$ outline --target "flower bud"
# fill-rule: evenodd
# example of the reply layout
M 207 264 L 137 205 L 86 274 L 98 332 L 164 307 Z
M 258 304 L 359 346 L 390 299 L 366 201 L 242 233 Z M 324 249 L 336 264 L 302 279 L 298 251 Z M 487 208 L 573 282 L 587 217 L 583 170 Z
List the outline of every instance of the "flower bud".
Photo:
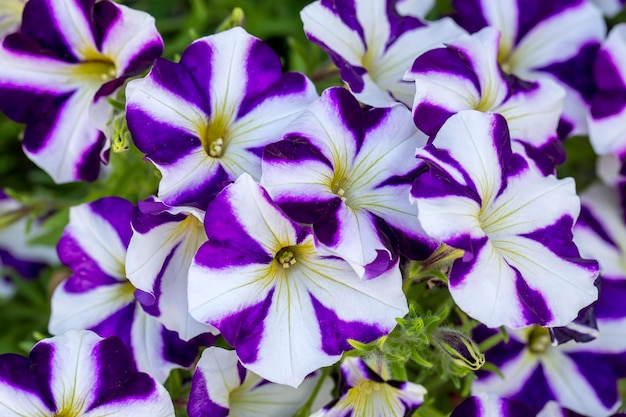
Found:
M 438 328 L 433 332 L 432 337 L 435 345 L 441 349 L 452 361 L 456 365 L 463 368 L 468 368 L 472 370 L 478 370 L 485 362 L 485 356 L 481 353 L 477 344 L 468 337 L 459 331 L 447 328 Z

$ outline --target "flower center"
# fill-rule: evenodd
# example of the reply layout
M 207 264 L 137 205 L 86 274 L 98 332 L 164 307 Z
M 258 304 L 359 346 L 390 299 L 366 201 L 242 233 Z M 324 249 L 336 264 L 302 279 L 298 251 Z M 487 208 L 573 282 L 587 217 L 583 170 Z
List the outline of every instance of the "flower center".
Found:
M 289 247 L 285 247 L 280 249 L 276 255 L 275 258 L 280 265 L 282 265 L 283 269 L 286 269 L 296 264 L 297 262 L 294 252 L 293 248 Z
M 113 80 L 118 76 L 115 64 L 111 59 L 99 53 L 95 53 L 84 61 L 79 63 L 74 66 L 74 76 L 85 81 L 96 84 L 101 85 Z
M 199 132 L 200 140 L 207 155 L 213 158 L 221 158 L 226 150 L 227 144 L 227 131 L 228 121 L 224 116 L 218 115 L 207 124 L 200 127 Z
M 528 338 L 528 346 L 530 351 L 536 354 L 541 354 L 545 352 L 551 345 L 551 340 L 548 329 L 539 326 L 535 326 L 530 332 Z

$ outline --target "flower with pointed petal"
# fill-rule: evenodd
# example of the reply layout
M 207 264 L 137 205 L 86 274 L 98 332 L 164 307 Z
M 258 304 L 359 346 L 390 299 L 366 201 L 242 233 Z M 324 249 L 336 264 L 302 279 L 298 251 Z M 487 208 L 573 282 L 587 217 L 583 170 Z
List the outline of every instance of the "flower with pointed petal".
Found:
M 28 0 L 3 0 L 0 4 L 0 40 L 9 34 L 15 32 L 19 29 L 21 22 L 23 9 Z
M 341 375 L 344 380 L 344 388 L 339 399 L 335 402 L 312 415 L 311 417 L 348 417 L 352 416 L 367 417 L 386 417 L 409 416 L 424 402 L 425 388 L 414 383 L 390 380 L 383 380 L 380 376 L 370 369 L 362 359 L 353 357 L 346 357 L 341 365 Z
M 140 415 L 154 417 L 174 417 L 173 403 L 166 390 L 145 373 L 137 372 L 131 356 L 121 341 L 114 337 L 103 339 L 92 332 L 74 330 L 58 336 L 42 340 L 33 347 L 28 358 L 13 354 L 0 355 L 0 414 L 4 417 L 39 416 L 73 416 L 96 417 L 100 416 L 121 417 Z
M 526 405 L 518 401 L 502 398 L 494 394 L 480 393 L 466 399 L 458 406 L 454 409 L 450 417 L 531 417 L 536 414 Z
M 140 74 L 162 53 L 163 45 L 151 15 L 105 0 L 97 2 L 93 0 L 30 0 L 25 7 L 20 32 L 6 37 L 0 48 L 0 109 L 15 121 L 28 124 L 24 133 L 23 147 L 28 157 L 59 183 L 81 180 L 96 180 L 100 169 L 100 153 L 105 152 L 108 146 L 103 135 L 97 128 L 113 112 L 105 99 L 121 86 L 128 77 Z M 90 117 L 90 107 L 94 110 Z
M 198 363 L 193 377 L 188 406 L 189 417 L 291 417 L 302 406 L 308 401 L 320 379 L 320 374 L 313 374 L 305 379 L 303 383 L 296 389 L 288 386 L 268 382 L 241 366 L 235 352 L 215 347 L 210 347 L 204 351 Z M 327 378 L 323 382 L 311 409 L 315 411 L 332 399 L 330 393 L 332 386 L 331 379 Z
M 139 208 L 135 210 L 132 222 L 133 234 L 130 241 L 126 258 L 126 274 L 128 279 L 138 291 L 135 294 L 145 311 L 153 316 L 167 328 L 177 333 L 184 341 L 208 332 L 218 334 L 216 329 L 196 321 L 188 314 L 187 289 L 187 274 L 193 258 L 199 248 L 207 239 L 203 224 L 204 212 L 197 210 L 170 208 L 156 201 L 139 203 Z
M 434 135 L 451 115 L 463 110 L 471 109 L 502 114 L 507 121 L 514 145 L 519 147 L 520 143 L 534 151 L 529 154 L 535 156 L 544 174 L 552 173 L 555 165 L 564 162 L 565 155 L 556 131 L 562 108 L 565 91 L 550 79 L 532 82 L 525 82 L 512 75 L 503 74 L 497 60 L 501 34 L 494 28 L 487 27 L 472 35 L 464 35 L 440 48 L 431 50 L 417 58 L 403 79 L 416 82 L 416 92 L 413 108 L 414 124 L 429 136 Z
M 581 259 L 572 239 L 572 227 L 581 207 L 571 179 L 558 180 L 553 176 L 544 177 L 530 168 L 521 155 L 512 153 L 506 121 L 499 115 L 466 110 L 449 118 L 432 142 L 422 149 L 417 149 L 417 156 L 427 162 L 431 170 L 417 178 L 411 192 L 417 206 L 420 223 L 429 235 L 449 246 L 466 251 L 463 257 L 455 260 L 450 270 L 449 287 L 453 299 L 466 313 L 490 327 L 505 325 L 517 328 L 536 323 L 552 326 L 562 326 L 572 321 L 580 309 L 592 303 L 598 297 L 594 282 L 598 274 L 597 263 Z
M 414 59 L 423 52 L 459 36 L 463 31 L 447 18 L 434 22 L 425 23 L 416 17 L 400 15 L 393 0 L 318 0 L 304 8 L 301 13 L 305 32 L 311 41 L 320 45 L 328 54 L 340 70 L 342 78 L 361 102 L 376 107 L 388 107 L 399 101 L 408 106 L 412 103 L 414 94 L 414 85 L 402 80 L 403 75 L 410 67 Z M 405 6 L 399 5 L 399 10 L 405 10 Z
M 499 61 L 504 70 L 525 80 L 534 80 L 547 77 L 557 81 L 567 92 L 559 130 L 560 137 L 587 133 L 587 122 L 588 104 L 594 90 L 593 82 L 591 78 L 591 69 L 596 52 L 606 33 L 606 25 L 600 11 L 588 0 L 453 0 L 453 5 L 457 13 L 457 20 L 462 27 L 473 33 L 486 26 L 493 26 L 501 32 L 499 55 Z
M 131 223 L 133 208 L 131 202 L 115 197 L 108 197 L 88 204 L 70 208 L 70 220 L 58 245 L 58 251 L 62 262 L 73 270 L 73 275 L 55 289 L 51 301 L 50 334 L 60 334 L 71 329 L 90 329 L 104 337 L 117 336 L 124 342 L 133 355 L 140 370 L 148 373 L 160 382 L 164 382 L 173 368 L 191 366 L 198 352 L 197 344 L 182 342 L 176 333 L 168 330 L 153 317 L 147 314 L 136 300 L 134 295 L 135 289 L 125 276 L 126 249 L 132 236 Z
M 127 89 L 127 121 L 135 144 L 156 166 L 162 173 L 158 196 L 169 206 L 188 205 L 203 209 L 223 186 L 245 172 L 258 179 L 261 174 L 261 153 L 264 146 L 282 138 L 285 126 L 301 113 L 317 96 L 314 85 L 300 73 L 282 73 L 280 58 L 264 43 L 237 27 L 230 30 L 197 40 L 184 51 L 179 63 L 158 60 L 149 75 L 143 79 L 130 82 Z
M 404 240 L 403 250 L 417 258 L 425 259 L 438 245 L 426 237 L 416 218 L 417 211 L 409 202 L 409 191 L 420 163 L 406 156 L 426 143 L 426 137 L 419 133 L 411 123 L 409 110 L 400 105 L 383 109 L 362 110 L 355 98 L 346 89 L 335 87 L 329 89 L 301 116 L 288 126 L 285 140 L 267 146 L 263 155 L 261 183 L 276 202 L 295 221 L 312 225 L 317 239 L 333 254 L 347 261 L 361 277 L 372 278 L 396 265 L 395 255 L 398 248 L 389 248 L 389 239 L 382 230 L 381 223 L 395 230 Z
M 208 240 L 198 251 L 189 272 L 189 306 L 191 315 L 198 320 L 217 327 L 228 343 L 236 349 L 238 357 L 245 367 L 267 380 L 296 387 L 312 371 L 336 362 L 343 352 L 351 349 L 347 339 L 368 343 L 384 335 L 395 327 L 395 318 L 404 316 L 408 310 L 402 287 L 400 268 L 394 268 L 372 280 L 362 281 L 346 262 L 335 257 L 323 256 L 316 250 L 311 230 L 290 220 L 269 197 L 265 190 L 246 173 L 224 189 L 208 206 L 205 217 L 205 224 Z

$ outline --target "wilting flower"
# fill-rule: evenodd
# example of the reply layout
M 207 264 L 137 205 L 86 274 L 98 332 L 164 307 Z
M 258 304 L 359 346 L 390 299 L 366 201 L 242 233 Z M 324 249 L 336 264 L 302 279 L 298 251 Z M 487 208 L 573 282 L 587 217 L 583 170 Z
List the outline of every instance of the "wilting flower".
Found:
M 594 87 L 591 77 L 591 70 L 595 54 L 606 33 L 606 26 L 601 12 L 588 0 L 566 0 L 557 2 L 504 0 L 452 0 L 458 23 L 471 33 L 475 32 L 486 26 L 493 26 L 501 32 L 499 55 L 499 62 L 504 71 L 526 80 L 550 78 L 558 82 L 567 92 L 559 130 L 560 137 L 587 133 L 587 123 L 588 103 L 594 91 Z
M 130 240 L 126 261 L 126 275 L 135 288 L 139 289 L 135 294 L 146 312 L 155 317 L 168 329 L 176 332 L 184 341 L 208 332 L 217 333 L 214 328 L 198 322 L 189 315 L 187 297 L 187 276 L 192 260 L 198 249 L 207 239 L 203 224 L 204 212 L 196 209 L 173 209 L 158 203 L 148 201 L 139 204 L 139 208 L 135 210 L 132 222 L 133 234 Z
M 321 377 L 319 373 L 307 377 L 297 389 L 287 386 L 268 382 L 241 366 L 235 352 L 215 347 L 210 347 L 204 351 L 198 363 L 193 377 L 188 406 L 189 417 L 259 417 L 263 416 L 282 417 L 290 417 L 309 400 Z M 326 402 L 330 401 L 330 391 L 332 385 L 328 377 L 323 383 L 311 408 L 313 412 Z
M 70 221 L 58 245 L 58 250 L 61 261 L 72 269 L 73 275 L 55 289 L 51 300 L 52 308 L 48 330 L 53 334 L 60 334 L 70 329 L 90 329 L 104 337 L 117 336 L 124 342 L 133 355 L 139 369 L 148 373 L 160 382 L 165 381 L 171 369 L 178 367 L 189 367 L 195 359 L 198 349 L 196 344 L 183 342 L 175 332 L 168 330 L 153 317 L 147 314 L 134 297 L 135 289 L 125 276 L 126 251 L 132 234 L 130 223 L 133 209 L 131 202 L 115 197 L 108 197 L 88 204 L 73 207 L 70 211 Z
M 434 135 L 451 115 L 463 110 L 471 109 L 502 114 L 506 120 L 515 146 L 523 145 L 529 148 L 529 152 L 539 162 L 544 173 L 552 173 L 555 165 L 564 161 L 565 156 L 556 131 L 562 108 L 564 90 L 550 79 L 532 82 L 522 81 L 513 75 L 503 74 L 497 61 L 501 35 L 497 30 L 491 27 L 487 27 L 472 35 L 464 35 L 453 41 L 447 43 L 445 48 L 433 49 L 417 58 L 404 79 L 415 81 L 416 93 L 413 108 L 414 121 L 417 127 L 429 136 Z
M 104 339 L 89 331 L 70 331 L 62 335 L 43 340 L 34 346 L 28 358 L 15 354 L 0 354 L 0 414 L 4 417 L 37 416 L 104 416 L 119 417 L 142 415 L 154 417 L 174 417 L 173 403 L 166 390 L 146 373 L 137 372 L 131 356 L 122 342 L 114 337 Z
M 198 250 L 189 272 L 189 306 L 191 315 L 198 320 L 216 327 L 230 345 L 235 347 L 238 357 L 245 367 L 267 380 L 296 387 L 312 371 L 336 362 L 343 352 L 351 349 L 347 339 L 368 343 L 384 335 L 394 328 L 397 318 L 407 313 L 406 299 L 402 291 L 401 274 L 397 267 L 369 281 L 362 280 L 345 261 L 335 257 L 322 256 L 316 249 L 311 230 L 290 220 L 248 174 L 244 174 L 225 189 L 208 205 L 205 217 L 205 229 L 209 240 Z
M 572 239 L 572 227 L 581 207 L 571 179 L 558 180 L 553 176 L 545 177 L 530 168 L 520 155 L 512 153 L 509 135 L 505 120 L 499 115 L 467 110 L 450 117 L 430 144 L 417 151 L 417 156 L 427 162 L 430 171 L 418 177 L 411 192 L 418 207 L 418 217 L 423 228 L 432 237 L 451 247 L 464 250 L 464 257 L 454 260 L 449 276 L 449 287 L 453 299 L 466 313 L 490 327 L 505 325 L 517 328 L 536 323 L 552 326 L 562 326 L 572 321 L 580 309 L 592 303 L 598 296 L 593 283 L 598 273 L 597 263 L 581 259 Z
M 3 0 L 0 4 L 0 40 L 9 34 L 17 31 L 21 23 L 22 13 L 27 0 Z
M 623 160 L 626 155 L 626 63 L 624 59 L 626 52 L 626 24 L 619 24 L 613 28 L 597 54 L 593 74 L 598 90 L 591 103 L 591 116 L 589 120 L 589 135 L 591 143 L 596 153 L 602 155 L 612 154 Z
M 318 0 L 304 8 L 301 13 L 305 32 L 310 40 L 320 45 L 329 55 L 341 72 L 341 77 L 348 85 L 352 93 L 362 102 L 371 106 L 384 107 L 390 106 L 399 101 L 409 106 L 413 102 L 414 86 L 410 83 L 402 81 L 402 77 L 417 56 L 433 47 L 455 38 L 463 32 L 448 17 L 435 22 L 424 23 L 408 11 L 406 16 L 400 15 L 393 0 Z M 400 3 L 397 8 L 405 12 L 407 6 Z
M 312 224 L 317 239 L 333 254 L 347 261 L 360 276 L 373 277 L 396 265 L 396 249 L 387 247 L 389 239 L 382 230 L 381 223 L 393 229 L 406 243 L 403 248 L 416 257 L 426 258 L 437 246 L 428 239 L 416 219 L 417 211 L 409 202 L 410 186 L 420 163 L 407 156 L 426 143 L 426 137 L 418 132 L 411 123 L 409 110 L 399 104 L 391 108 L 364 110 L 349 92 L 343 88 L 335 87 L 329 89 L 301 116 L 288 126 L 285 140 L 270 145 L 264 150 L 262 183 L 272 197 L 291 218 L 301 223 Z
M 106 100 L 127 78 L 143 73 L 162 52 L 163 44 L 150 15 L 109 1 L 47 0 L 30 0 L 25 7 L 20 32 L 6 37 L 0 48 L 0 108 L 15 121 L 27 124 L 24 134 L 23 147 L 28 157 L 44 170 L 57 182 L 97 179 L 101 161 L 100 153 L 106 149 L 104 135 L 95 127 L 105 124 L 112 111 Z
M 346 357 L 341 365 L 341 376 L 343 380 L 343 388 L 340 392 L 341 397 L 337 400 L 311 416 L 312 417 L 348 417 L 352 416 L 367 417 L 384 417 L 409 416 L 424 402 L 425 388 L 415 383 L 390 380 L 385 380 L 370 368 L 362 359 L 353 357 Z
M 484 393 L 480 393 L 466 399 L 458 406 L 454 409 L 450 417 L 531 417 L 536 414 L 526 405 L 518 401 L 502 398 L 493 394 Z
M 237 27 L 233 29 L 197 40 L 184 51 L 179 64 L 160 59 L 146 78 L 129 83 L 127 90 L 127 113 L 128 125 L 136 145 L 156 166 L 162 173 L 158 196 L 169 206 L 189 205 L 203 209 L 223 186 L 245 172 L 258 179 L 261 174 L 261 153 L 264 146 L 282 138 L 285 126 L 301 113 L 317 96 L 314 85 L 300 73 L 282 73 L 280 58 L 266 44 Z

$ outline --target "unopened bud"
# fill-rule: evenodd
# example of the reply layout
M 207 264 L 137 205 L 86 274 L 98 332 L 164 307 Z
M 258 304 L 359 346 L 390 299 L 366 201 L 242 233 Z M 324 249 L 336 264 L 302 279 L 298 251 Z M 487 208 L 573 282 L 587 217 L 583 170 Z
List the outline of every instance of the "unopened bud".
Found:
M 460 331 L 446 328 L 438 328 L 433 332 L 432 337 L 434 342 L 452 361 L 457 366 L 474 370 L 480 369 L 485 362 L 485 356 L 481 353 L 477 344 Z

